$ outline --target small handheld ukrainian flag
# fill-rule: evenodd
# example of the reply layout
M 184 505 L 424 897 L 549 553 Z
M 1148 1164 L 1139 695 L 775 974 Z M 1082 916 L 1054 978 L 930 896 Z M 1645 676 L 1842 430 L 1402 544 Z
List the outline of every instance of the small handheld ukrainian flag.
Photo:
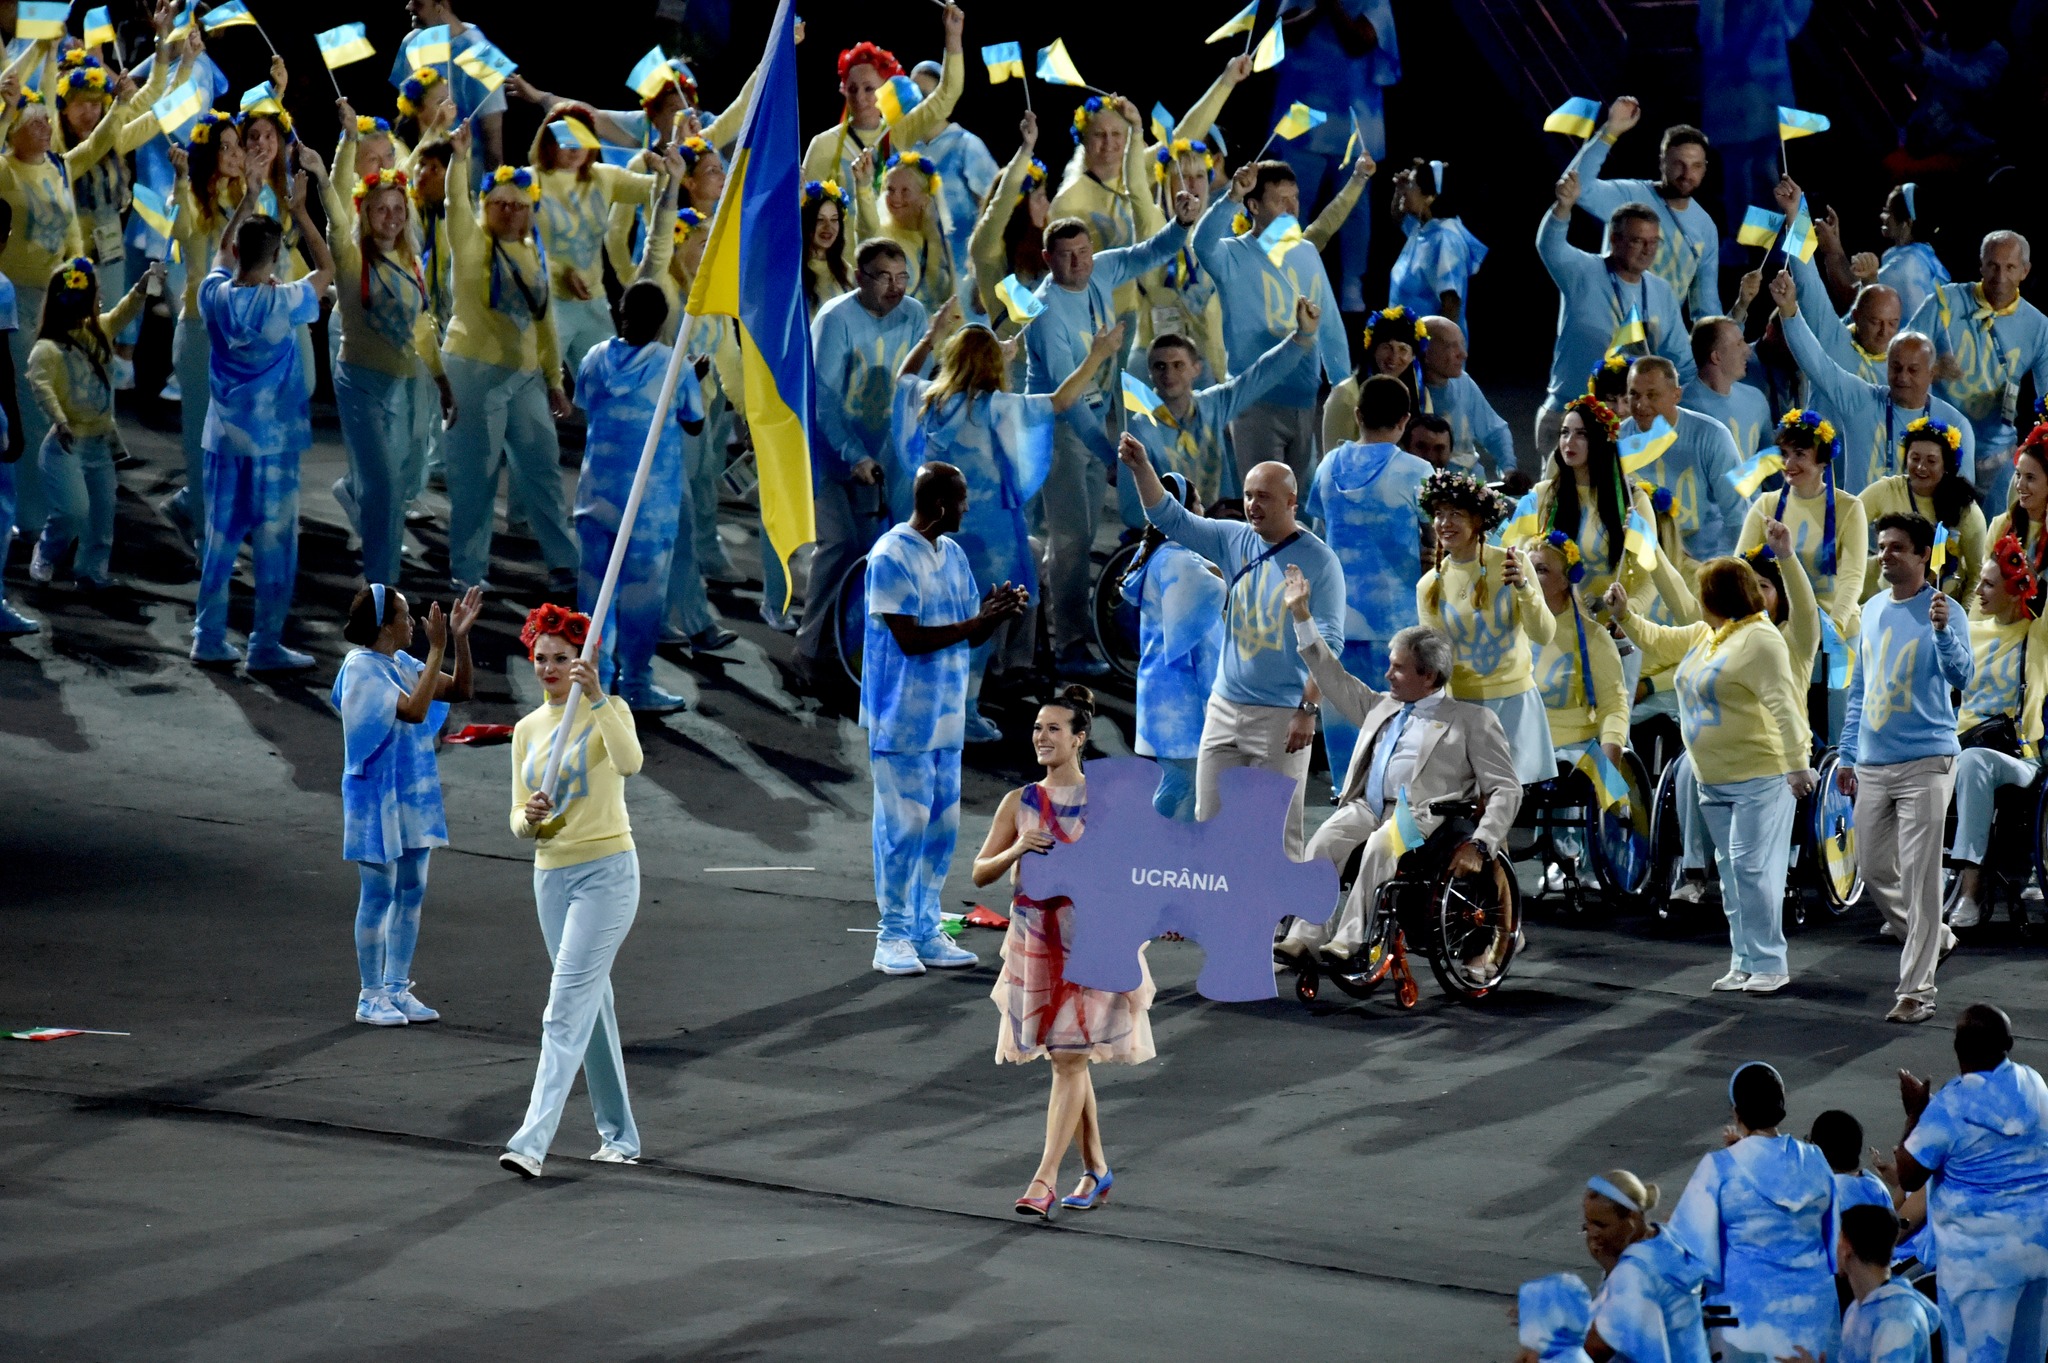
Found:
M 1542 126 L 1544 131 L 1558 133 L 1588 140 L 1596 129 L 1600 106 L 1596 99 L 1574 97 L 1567 100 L 1546 117 Z
M 1640 510 L 1632 509 L 1626 523 L 1624 541 L 1626 551 L 1634 557 L 1639 566 L 1646 570 L 1653 569 L 1656 561 L 1657 543 L 1655 528 Z
M 218 5 L 204 13 L 200 20 L 203 28 L 207 33 L 237 26 L 258 26 L 256 18 L 247 8 L 243 0 L 230 0 L 224 4 Z
M 1300 102 L 1294 102 L 1275 125 L 1274 136 L 1284 139 L 1292 140 L 1325 123 L 1329 115 Z
M 1039 300 L 1031 288 L 1020 281 L 1014 273 L 1004 277 L 995 287 L 995 293 L 1013 319 L 1020 327 L 1040 315 L 1045 309 L 1044 303 Z
M 1817 250 L 1818 239 L 1803 195 L 1797 209 L 1786 231 L 1782 248 L 1787 255 L 1797 256 L 1802 262 L 1810 262 Z
M 1787 220 L 1784 215 L 1759 207 L 1751 206 L 1745 209 L 1744 219 L 1737 232 L 1738 242 L 1744 245 L 1770 249 L 1776 246 L 1780 232 L 1784 229 Z
M 1253 72 L 1263 72 L 1278 66 L 1285 59 L 1286 51 L 1281 24 L 1276 21 L 1258 44 L 1253 54 Z
M 169 36 L 169 42 L 174 43 L 182 42 L 190 32 L 194 21 L 194 4 L 189 0 L 180 11 Z
M 238 104 L 241 112 L 255 115 L 282 113 L 282 105 L 270 81 L 264 81 L 244 92 Z
M 639 59 L 629 73 L 626 83 L 644 102 L 655 98 L 676 76 L 669 58 L 658 45 Z
M 1599 743 L 1595 742 L 1588 745 L 1575 764 L 1576 769 L 1585 774 L 1592 785 L 1601 808 L 1610 810 L 1627 806 L 1629 799 L 1629 787 L 1624 775 L 1608 756 Z
M 330 70 L 375 56 L 375 50 L 366 35 L 366 25 L 362 23 L 350 23 L 314 35 L 324 63 Z
M 1939 580 L 1941 571 L 1949 556 L 1949 532 L 1946 525 L 1938 521 L 1935 526 L 1933 544 L 1929 564 L 1929 575 L 1932 580 Z
M 1141 380 L 1127 371 L 1122 371 L 1121 376 L 1123 404 L 1128 412 L 1157 419 L 1166 410 L 1164 403 L 1157 393 Z
M 914 80 L 907 76 L 898 75 L 892 77 L 877 90 L 876 97 L 878 106 L 885 122 L 892 125 L 899 121 L 923 100 L 923 92 Z
M 1675 443 L 1678 432 L 1659 414 L 1647 430 L 1623 437 L 1617 445 L 1624 474 L 1632 475 L 1660 459 Z
M 1020 42 L 1007 42 L 982 47 L 981 52 L 991 84 L 1001 84 L 1014 77 L 1020 80 L 1025 78 Z
M 176 203 L 166 193 L 139 181 L 132 186 L 131 204 L 134 218 L 146 226 L 148 233 L 143 242 L 144 254 L 161 260 L 169 251 L 178 210 Z
M 23 0 L 17 7 L 16 38 L 32 40 L 57 40 L 66 36 L 70 5 L 62 0 Z
M 1393 856 L 1398 858 L 1422 845 L 1425 839 L 1407 799 L 1407 788 L 1403 786 L 1398 789 L 1394 807 L 1382 828 Z
M 1285 259 L 1294 246 L 1306 239 L 1298 221 L 1294 216 L 1284 214 L 1275 218 L 1259 236 L 1258 244 L 1276 269 L 1284 269 Z
M 454 57 L 454 65 L 481 85 L 487 93 L 494 92 L 518 69 L 517 64 L 503 51 L 487 41 L 478 41 Z
M 1787 141 L 1830 130 L 1830 120 L 1823 115 L 1784 106 L 1778 106 L 1778 126 L 1781 139 Z
M 208 107 L 208 93 L 197 80 L 189 80 L 155 102 L 150 108 L 164 136 L 174 141 L 183 141 L 199 116 Z
M 110 10 L 104 6 L 88 10 L 84 20 L 84 28 L 82 40 L 86 46 L 93 47 L 115 42 L 116 32 L 111 20 Z
M 1623 350 L 1630 346 L 1646 344 L 1646 331 L 1641 317 L 1639 308 L 1632 306 L 1627 318 L 1620 323 L 1611 335 L 1609 352 Z
M 1739 495 L 1746 498 L 1754 496 L 1769 478 L 1783 470 L 1783 458 L 1776 450 L 1759 453 L 1725 475 Z
M 1518 500 L 1510 517 L 1492 539 L 1493 543 L 1506 545 L 1519 544 L 1537 535 L 1539 530 L 1537 498 L 1535 492 L 1526 493 Z
M 1065 48 L 1063 39 L 1057 37 L 1052 44 L 1038 51 L 1036 73 L 1040 79 L 1049 83 L 1085 88 L 1086 84 Z
M 449 27 L 443 24 L 419 29 L 402 45 L 409 67 L 414 70 L 431 66 L 448 66 L 451 62 L 451 37 Z
M 1154 140 L 1162 145 L 1170 144 L 1176 121 L 1163 104 L 1156 101 L 1149 114 L 1149 126 Z
M 1851 670 L 1851 657 L 1849 648 L 1841 636 L 1833 618 L 1824 609 L 1820 615 L 1822 638 L 1821 652 L 1827 663 L 1827 681 L 1829 689 L 1839 689 L 1848 686 Z
M 551 121 L 546 128 L 553 136 L 558 147 L 568 149 L 597 150 L 600 146 L 600 140 L 592 130 L 579 119 L 569 117 Z
M 1213 44 L 1240 33 L 1248 34 L 1255 29 L 1259 0 L 1250 0 L 1245 6 L 1205 39 L 1205 44 Z

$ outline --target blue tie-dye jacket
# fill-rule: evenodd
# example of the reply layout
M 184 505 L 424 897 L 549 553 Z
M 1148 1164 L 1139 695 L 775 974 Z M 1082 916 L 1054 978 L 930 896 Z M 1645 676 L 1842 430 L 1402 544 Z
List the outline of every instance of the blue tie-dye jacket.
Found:
M 1736 1346 L 1778 1357 L 1802 1345 L 1812 1352 L 1833 1354 L 1839 1323 L 1835 1285 L 1835 1186 L 1832 1171 L 1817 1148 L 1789 1136 L 1751 1135 L 1702 1159 L 1678 1202 L 1667 1228 L 1705 1270 L 1707 1305 L 1728 1308 L 1738 1322 L 1731 1334 Z
M 1142 755 L 1186 759 L 1198 754 L 1207 705 L 1223 649 L 1223 608 L 1227 586 L 1208 561 L 1195 552 L 1170 542 L 1161 545 L 1123 578 L 1121 598 L 1140 610 L 1140 649 L 1136 693 L 1136 750 Z
M 1700 1292 L 1704 1267 L 1670 1234 L 1657 1227 L 1659 1232 L 1626 1248 L 1605 1280 L 1593 1305 L 1591 1323 L 1604 1343 L 1615 1351 L 1613 1363 L 1710 1363 L 1708 1343 L 1702 1319 Z
M 343 799 L 345 860 L 381 864 L 398 860 L 408 850 L 446 846 L 448 841 L 435 744 L 449 708 L 444 702 L 433 701 L 423 722 L 414 725 L 398 718 L 397 707 L 416 687 L 426 664 L 407 653 L 388 655 L 360 646 L 346 656 L 331 690 L 330 701 L 341 716 L 344 742 Z
M 1418 621 L 1414 586 L 1421 576 L 1419 487 L 1433 469 L 1427 462 L 1390 444 L 1351 442 L 1327 453 L 1317 468 L 1304 508 L 1343 567 L 1346 598 L 1345 638 L 1349 641 L 1385 641 Z
M 1937 1091 L 1904 1144 L 1907 1153 L 1933 1174 L 1927 1205 L 1944 1291 L 1950 1294 L 2015 1286 L 2048 1278 L 2048 1087 L 2035 1069 L 2006 1060 L 1993 1070 L 1960 1075 Z

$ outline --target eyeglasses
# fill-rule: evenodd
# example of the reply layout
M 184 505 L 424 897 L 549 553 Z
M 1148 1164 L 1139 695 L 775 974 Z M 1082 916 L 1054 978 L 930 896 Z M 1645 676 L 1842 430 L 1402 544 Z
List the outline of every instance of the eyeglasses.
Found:
M 861 271 L 862 277 L 881 285 L 908 289 L 910 280 L 907 272 L 878 273 L 870 271 Z

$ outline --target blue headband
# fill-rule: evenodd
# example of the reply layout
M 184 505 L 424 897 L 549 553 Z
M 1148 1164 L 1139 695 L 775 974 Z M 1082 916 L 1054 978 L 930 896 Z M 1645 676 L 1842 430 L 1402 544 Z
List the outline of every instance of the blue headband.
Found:
M 1913 182 L 1906 182 L 1899 187 L 1907 212 L 1908 220 L 1917 220 L 1915 201 L 1917 185 Z
M 376 623 L 381 628 L 385 622 L 386 600 L 386 586 L 381 583 L 371 583 L 370 588 L 374 606 Z
M 1640 1214 L 1643 1210 L 1636 1200 L 1603 1176 L 1596 1175 L 1588 1179 L 1586 1186 L 1589 1190 L 1602 1196 L 1631 1212 Z
M 1728 1090 L 1728 1100 L 1732 1106 L 1735 1101 L 1734 1087 L 1736 1078 L 1748 1068 L 1759 1067 L 1769 1072 L 1777 1081 L 1781 1090 L 1785 1088 L 1783 1077 L 1770 1063 L 1761 1061 L 1751 1061 L 1738 1066 L 1731 1074 Z

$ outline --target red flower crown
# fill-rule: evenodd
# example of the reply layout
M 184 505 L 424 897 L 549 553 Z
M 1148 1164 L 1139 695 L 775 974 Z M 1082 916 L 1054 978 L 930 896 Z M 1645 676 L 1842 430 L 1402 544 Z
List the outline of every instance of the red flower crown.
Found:
M 558 635 L 578 649 L 584 645 L 591 622 L 587 615 L 550 603 L 535 608 L 529 612 L 521 630 L 520 639 L 532 655 L 540 638 L 547 635 Z

